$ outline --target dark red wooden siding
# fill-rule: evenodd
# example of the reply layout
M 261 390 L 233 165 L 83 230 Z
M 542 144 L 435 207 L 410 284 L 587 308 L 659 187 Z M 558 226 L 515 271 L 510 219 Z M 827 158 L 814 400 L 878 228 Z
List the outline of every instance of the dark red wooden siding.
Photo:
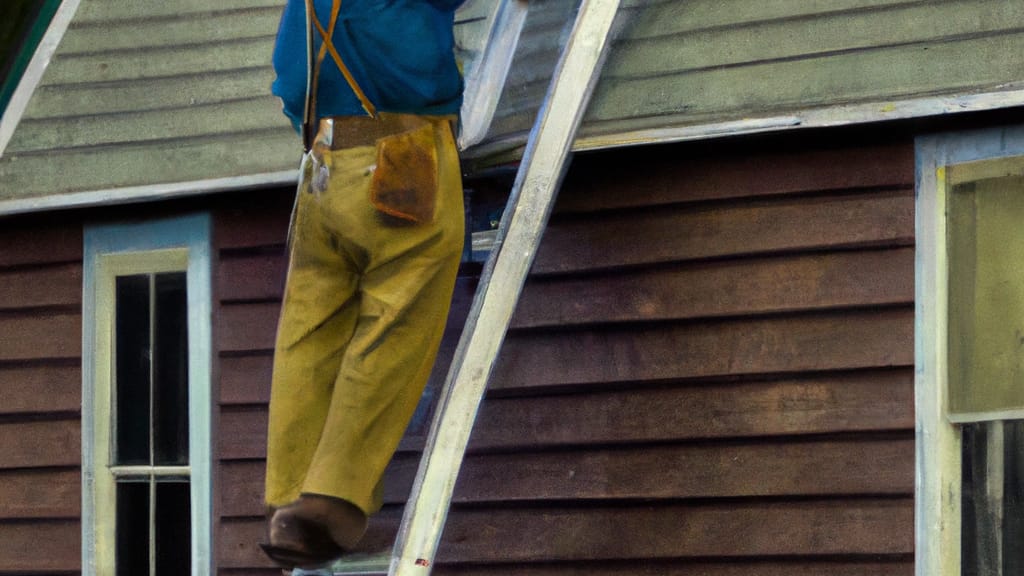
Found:
M 439 556 L 438 574 L 703 574 L 708 575 L 911 574 L 913 547 L 913 148 L 910 141 L 840 147 L 749 145 L 703 151 L 697 146 L 665 146 L 580 156 L 575 161 L 543 243 L 477 423 Z M 289 206 L 249 206 L 220 214 L 218 221 L 221 395 L 222 565 L 228 574 L 246 574 L 269 567 L 253 545 L 262 535 L 262 461 L 272 342 L 284 274 L 283 242 Z M 416 469 L 424 427 L 415 425 L 388 473 L 385 511 L 373 521 L 365 550 L 385 550 L 391 543 Z M 433 385 L 440 380 L 474 289 L 471 277 L 460 281 L 445 348 Z
M 71 574 L 80 572 L 80 516 L 81 505 L 80 462 L 82 238 L 82 228 L 74 219 L 24 217 L 0 221 L 0 574 L 19 573 Z
M 767 142 L 713 147 L 681 145 L 598 153 L 576 157 L 522 298 L 475 429 L 441 550 L 440 575 L 643 574 L 762 575 L 845 574 L 910 575 L 913 567 L 913 410 L 914 182 L 912 141 L 844 146 Z
M 472 437 L 439 557 L 438 574 L 584 575 L 909 575 L 913 568 L 913 152 L 911 142 L 817 146 L 768 142 L 712 147 L 677 145 L 598 153 L 576 158 L 525 292 Z M 221 575 L 278 575 L 254 545 L 263 539 L 262 477 L 272 344 L 284 275 L 284 241 L 292 192 L 281 190 L 243 193 L 127 211 L 7 218 L 0 233 L 0 573 L 77 573 L 80 569 L 81 221 L 157 217 L 175 211 L 211 210 L 214 214 L 217 387 L 217 561 Z M 386 478 L 386 509 L 373 521 L 364 549 L 386 550 L 396 531 L 422 447 L 427 419 L 419 419 L 404 442 Z M 473 277 L 459 281 L 448 333 L 432 385 L 440 383 L 475 287 Z

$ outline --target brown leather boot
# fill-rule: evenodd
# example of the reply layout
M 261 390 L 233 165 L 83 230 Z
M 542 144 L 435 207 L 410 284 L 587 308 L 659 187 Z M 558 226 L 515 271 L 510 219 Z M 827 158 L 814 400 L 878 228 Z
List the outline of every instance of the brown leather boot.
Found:
M 367 518 L 361 509 L 346 500 L 325 495 L 311 494 L 302 494 L 296 502 L 295 514 L 300 517 L 310 522 L 325 528 L 335 544 L 345 550 L 350 550 L 355 547 L 364 535 L 367 525 Z
M 340 557 L 358 543 L 366 529 L 367 519 L 359 508 L 344 500 L 323 495 L 303 494 L 299 499 L 274 511 L 269 520 L 270 544 L 261 546 L 265 553 L 278 564 L 286 568 L 311 568 L 325 565 Z
M 327 564 L 340 557 L 344 551 L 335 543 L 325 528 L 307 520 L 296 513 L 295 502 L 270 512 L 268 524 L 270 544 L 259 544 L 268 557 L 283 568 L 316 568 Z

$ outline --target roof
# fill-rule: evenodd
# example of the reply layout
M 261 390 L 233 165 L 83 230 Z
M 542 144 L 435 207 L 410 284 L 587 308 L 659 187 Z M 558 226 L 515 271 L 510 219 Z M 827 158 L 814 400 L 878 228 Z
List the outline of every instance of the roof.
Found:
M 270 58 L 284 0 L 65 0 L 54 20 L 49 41 L 52 60 L 45 55 L 47 39 L 35 62 L 38 85 L 22 91 L 23 102 L 14 102 L 0 126 L 0 214 L 69 206 L 131 201 L 261 185 L 294 183 L 300 152 L 298 138 L 281 112 L 280 102 L 269 93 L 273 75 Z M 459 38 L 480 41 L 480 30 L 490 3 L 471 0 L 459 14 Z M 11 130 L 17 126 L 4 150 L 3 129 Z M 472 58 L 475 48 L 464 44 L 464 58 Z M 19 119 L 17 104 L 25 107 Z
M 615 40 L 586 115 L 577 149 L 616 146 L 641 142 L 715 137 L 723 134 L 852 123 L 1020 105 L 1024 100 L 1019 55 L 1024 49 L 1024 4 L 999 0 L 778 0 L 773 2 L 701 0 L 624 0 L 617 17 Z M 522 146 L 544 97 L 576 0 L 542 0 L 532 5 L 490 132 L 470 156 L 487 157 Z
M 1024 103 L 1018 55 L 1024 50 L 1024 4 L 1002 0 L 779 0 L 774 2 L 701 0 L 625 0 L 615 22 L 616 37 L 576 142 L 577 150 L 813 126 L 825 126 L 1016 106 Z M 71 206 L 123 202 L 295 182 L 298 153 L 296 138 L 269 92 L 272 45 L 283 0 L 65 0 L 25 77 L 35 77 L 39 86 L 25 81 L 0 126 L 0 214 Z M 456 34 L 469 79 L 479 60 L 512 60 L 508 77 L 492 78 L 485 91 L 497 100 L 493 120 L 479 123 L 479 143 L 464 152 L 471 169 L 518 158 L 542 102 L 579 0 L 531 0 L 518 42 L 491 31 L 501 21 L 498 0 L 470 0 L 459 13 Z

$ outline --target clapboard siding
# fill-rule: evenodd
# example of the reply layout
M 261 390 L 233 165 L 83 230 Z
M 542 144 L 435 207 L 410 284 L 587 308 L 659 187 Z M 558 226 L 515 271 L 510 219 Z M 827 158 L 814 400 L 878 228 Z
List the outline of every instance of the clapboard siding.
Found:
M 72 574 L 80 572 L 81 456 L 81 387 L 82 227 L 75 217 L 64 214 L 46 218 L 32 217 L 7 219 L 0 223 L 0 574 Z
M 913 191 L 906 189 L 883 194 L 875 193 L 860 195 L 826 195 L 813 200 L 780 198 L 757 205 L 749 201 L 709 206 L 673 206 L 625 215 L 612 211 L 583 220 L 554 220 L 548 228 L 533 269 L 537 275 L 593 271 L 684 260 L 695 261 L 750 256 L 870 247 L 898 244 L 913 245 Z M 759 238 L 757 244 L 747 241 L 752 236 Z M 631 238 L 631 243 L 621 242 L 620 238 Z
M 438 574 L 581 573 L 599 565 L 601 574 L 653 573 L 760 574 L 909 574 L 912 570 L 913 416 L 913 151 L 909 142 L 834 145 L 765 142 L 700 148 L 685 145 L 578 157 L 570 172 L 476 422 L 438 559 Z M 289 206 L 283 191 L 281 200 L 222 212 L 217 220 L 220 371 L 221 566 L 230 574 L 258 573 L 270 566 L 252 543 L 263 537 L 262 477 L 273 340 L 286 263 L 283 250 Z M 364 551 L 388 549 L 418 464 L 425 429 L 421 426 L 406 436 L 385 476 L 385 509 L 374 521 Z M 430 386 L 437 386 L 476 284 L 468 277 L 459 281 L 445 349 Z M 629 178 L 614 175 L 624 163 L 632 168 Z
M 648 573 L 756 574 L 816 572 L 906 574 L 912 571 L 913 416 L 913 155 L 910 141 L 842 145 L 771 140 L 713 146 L 679 145 L 577 156 L 568 176 L 515 315 L 474 428 L 439 557 L 441 574 L 581 573 L 600 564 L 602 574 L 627 574 L 649 562 Z M 396 458 L 388 498 L 402 500 L 415 464 L 414 452 Z
M 123 114 L 131 118 L 151 112 L 182 109 L 188 110 L 200 106 L 221 106 L 223 114 L 231 114 L 226 105 L 234 101 L 267 96 L 267 88 L 273 80 L 273 72 L 264 66 L 181 77 L 159 78 L 97 84 L 43 85 L 38 88 L 26 111 L 24 119 L 25 125 L 8 146 L 15 150 L 19 147 L 30 148 L 30 143 L 22 144 L 22 137 L 31 141 L 33 121 L 47 119 L 55 121 L 94 116 L 111 119 Z M 155 133 L 148 130 L 140 130 L 136 137 L 146 137 Z M 231 126 L 219 125 L 221 131 L 228 131 Z
M 698 380 L 687 386 L 669 385 L 646 388 L 634 385 L 612 390 L 597 390 L 552 396 L 492 397 L 483 405 L 470 442 L 470 450 L 501 450 L 647 442 L 660 442 L 905 430 L 913 427 L 913 374 L 905 369 L 866 371 L 767 380 L 757 379 L 718 381 Z
M 894 100 L 939 95 L 962 95 L 1001 90 L 1021 76 L 1020 62 L 1011 56 L 1024 48 L 1024 10 L 1019 4 L 1000 0 L 846 0 L 724 3 L 706 0 L 681 3 L 652 0 L 625 3 L 617 17 L 611 52 L 584 120 L 583 131 L 586 135 L 611 135 L 640 129 L 700 125 L 752 118 L 797 114 L 801 111 L 855 103 L 878 102 L 880 110 Z M 493 125 L 479 155 L 523 144 L 548 86 L 551 67 L 560 45 L 552 42 L 550 28 L 527 22 L 524 44 L 544 43 L 546 48 L 516 61 Z M 571 5 L 567 0 L 551 4 Z
M 653 18 L 662 23 L 659 31 L 641 30 L 642 37 L 634 37 L 629 33 L 633 26 L 628 26 L 616 45 L 616 57 L 603 72 L 603 78 L 633 78 L 638 76 L 673 73 L 685 74 L 705 69 L 735 67 L 755 62 L 776 61 L 832 53 L 861 51 L 875 47 L 880 36 L 897 40 L 902 44 L 929 43 L 951 37 L 1005 30 L 1024 17 L 1024 6 L 999 0 L 976 0 L 971 18 L 955 19 L 934 18 L 937 2 L 912 1 L 879 6 L 873 11 L 834 12 L 830 18 L 814 18 L 769 20 L 753 25 L 722 26 L 703 30 L 686 30 L 685 25 L 690 19 L 684 14 L 676 18 L 666 18 L 661 14 L 668 4 L 650 6 Z M 809 46 L 808 38 L 828 38 L 827 43 Z M 673 24 L 683 24 L 683 30 L 664 29 Z
M 75 21 L 84 24 L 104 24 L 121 20 L 131 20 L 151 18 L 163 18 L 170 19 L 207 14 L 214 11 L 243 10 L 273 7 L 283 8 L 283 0 L 222 0 L 213 6 L 208 2 L 200 0 L 177 0 L 173 3 L 164 2 L 159 0 L 104 0 L 104 1 L 84 1 L 77 12 Z
M 47 70 L 45 84 L 95 83 L 164 77 L 185 76 L 266 65 L 271 56 L 273 40 L 273 28 L 270 35 L 255 38 L 221 39 L 212 39 L 209 45 L 203 44 L 176 45 L 167 47 L 93 53 L 69 54 L 53 62 Z
M 913 365 L 913 307 L 904 308 L 686 323 L 656 323 L 652 325 L 604 329 L 590 328 L 570 332 L 510 333 L 506 340 L 492 379 L 492 389 L 509 392 L 538 388 L 561 388 L 565 386 L 675 381 L 686 379 L 885 367 L 909 367 Z M 601 359 L 583 364 L 565 362 L 569 358 Z
M 931 0 L 778 0 L 771 2 L 748 2 L 731 6 L 729 10 L 722 10 L 721 5 L 711 2 L 690 2 L 683 4 L 669 0 L 625 0 L 622 11 L 632 25 L 622 32 L 622 38 L 656 37 L 719 28 L 736 28 L 768 22 L 789 21 L 800 18 L 812 19 L 824 14 L 847 14 L 866 13 L 935 1 Z
M 81 570 L 81 532 L 80 521 L 76 520 L 67 520 L 23 521 L 15 523 L 0 523 L 0 573 L 19 574 L 78 574 Z
M 267 128 L 244 132 L 221 132 L 215 135 L 186 139 L 177 139 L 139 143 L 127 143 L 114 147 L 103 146 L 69 149 L 60 154 L 61 170 L 53 170 L 55 155 L 34 153 L 23 156 L 12 154 L 3 158 L 16 160 L 16 165 L 0 161 L 0 174 L 6 189 L 22 197 L 57 190 L 72 192 L 182 181 L 182 166 L 189 166 L 188 178 L 197 180 L 247 175 L 294 168 L 297 162 L 296 149 L 297 136 L 291 132 Z M 251 154 L 240 154 L 243 148 Z
M 580 508 L 563 506 L 523 507 L 496 511 L 483 509 L 452 510 L 437 557 L 442 566 L 456 558 L 471 559 L 474 564 L 499 562 L 496 573 L 503 573 L 510 564 L 521 569 L 537 558 L 558 561 L 631 560 L 635 562 L 653 559 L 727 557 L 749 564 L 749 559 L 778 556 L 809 556 L 809 563 L 847 553 L 861 556 L 905 558 L 913 552 L 913 503 L 911 498 L 864 498 L 835 501 L 809 499 L 796 502 L 754 501 L 743 503 L 688 503 L 640 504 Z M 255 545 L 265 528 L 258 520 L 233 520 L 222 523 L 220 565 L 228 569 L 267 566 Z M 373 520 L 363 545 L 369 550 L 388 550 L 390 535 L 396 531 L 399 518 L 395 510 L 389 509 Z M 890 538 L 892 532 L 901 533 L 900 537 Z
M 168 2 L 140 2 L 83 0 L 29 103 L 24 116 L 0 160 L 0 200 L 23 200 L 69 193 L 103 191 L 118 188 L 276 174 L 296 169 L 301 151 L 298 139 L 282 112 L 280 102 L 270 95 L 272 50 L 284 0 L 231 0 L 213 4 L 191 0 Z M 457 57 L 470 62 L 480 53 L 493 2 L 478 0 L 468 3 L 456 20 Z
M 942 94 L 966 94 L 995 88 L 1020 71 L 1016 61 L 1008 62 L 1005 57 L 1024 46 L 1024 36 L 1017 21 L 1014 28 L 910 44 L 899 43 L 860 51 L 817 54 L 805 58 L 752 63 L 748 66 L 715 67 L 697 74 L 678 74 L 631 79 L 609 78 L 588 109 L 589 118 L 595 123 L 685 114 L 694 122 L 733 119 L 752 112 L 760 116 L 819 106 L 906 98 L 914 96 Z M 589 132 L 602 132 L 601 126 L 594 126 Z
M 10 471 L 0 474 L 0 519 L 14 519 L 77 518 L 81 512 L 80 468 L 76 467 Z
M 796 149 L 766 150 L 755 145 L 730 147 L 712 142 L 699 146 L 666 146 L 626 149 L 620 152 L 622 163 L 630 169 L 606 161 L 601 154 L 577 155 L 573 162 L 576 168 L 567 177 L 555 208 L 556 214 L 581 213 L 643 207 L 663 209 L 672 204 L 705 203 L 705 211 L 719 206 L 707 201 L 745 200 L 741 207 L 758 198 L 817 194 L 829 191 L 852 193 L 860 189 L 911 192 L 914 184 L 914 152 L 911 146 L 886 143 L 868 144 L 855 148 L 845 147 L 825 138 L 808 139 L 816 145 Z M 630 219 L 644 217 L 643 210 L 621 215 Z M 902 224 L 900 232 L 906 232 L 905 223 L 891 221 L 891 225 Z M 809 209 L 817 203 L 801 204 Z M 849 225 L 836 228 L 836 234 Z M 717 243 L 725 238 L 710 238 Z M 905 218 L 907 207 L 899 215 Z M 878 228 L 888 227 L 884 221 Z
M 898 250 L 876 250 L 706 263 L 653 270 L 649 269 L 610 275 L 598 283 L 588 278 L 538 280 L 526 286 L 521 304 L 518 308 L 513 328 L 531 328 L 601 323 L 667 320 L 879 305 L 912 304 L 914 295 L 913 278 L 902 273 L 913 266 L 914 255 L 912 247 Z M 632 294 L 629 300 L 621 298 L 626 293 Z M 770 284 L 775 290 L 764 290 Z M 678 289 L 687 286 L 685 293 Z
M 580 499 L 599 501 L 659 498 L 711 498 L 825 496 L 906 495 L 913 490 L 913 439 L 906 433 L 903 438 L 712 443 L 634 446 L 630 447 L 468 455 L 462 469 L 455 500 L 457 504 L 516 502 L 562 502 Z M 233 461 L 222 466 L 223 514 L 230 517 L 256 517 L 263 511 L 263 465 L 256 461 Z M 402 504 L 407 500 L 419 462 L 418 453 L 401 453 L 387 470 L 384 497 L 385 504 Z M 866 469 L 862 462 L 873 460 L 878 466 Z
M 194 45 L 225 40 L 266 36 L 266 31 L 275 31 L 282 12 L 282 2 L 270 0 L 265 7 L 258 4 L 240 11 L 238 7 L 225 6 L 229 3 L 207 4 L 207 11 L 190 13 L 182 11 L 169 17 L 151 13 L 143 18 L 122 18 L 120 12 L 114 14 L 112 18 L 97 21 L 86 19 L 90 14 L 83 14 L 72 24 L 71 31 L 62 43 L 63 53 L 68 56 L 86 53 L 98 53 L 119 50 L 142 50 L 167 46 Z M 119 8 L 124 11 L 127 7 L 123 4 Z
M 22 414 L 69 413 L 81 411 L 81 368 L 77 358 L 60 362 L 46 362 L 27 365 L 16 363 L 9 365 L 0 364 L 0 396 L 3 400 L 0 404 L 0 416 L 16 416 Z
M 81 354 L 81 312 L 57 311 L 33 312 L 19 312 L 13 313 L 0 313 L 0 321 L 6 329 L 0 337 L 0 362 L 9 361 L 38 361 L 79 358 Z
M 32 468 L 77 466 L 81 464 L 81 431 L 80 422 L 77 415 L 72 418 L 67 417 L 27 422 L 10 422 L 0 423 L 0 470 Z
M 135 112 L 75 117 L 59 117 L 39 120 L 25 119 L 21 125 L 21 136 L 17 145 L 9 148 L 11 152 L 24 154 L 29 152 L 46 153 L 59 149 L 147 142 L 213 136 L 224 132 L 220 122 L 229 121 L 233 131 L 241 133 L 266 127 L 261 118 L 269 111 L 279 111 L 281 102 L 266 94 L 257 94 L 250 98 L 238 98 L 228 110 L 219 102 L 208 104 Z M 137 133 L 139 122 L 144 120 L 152 131 L 144 136 Z
M 898 499 L 863 499 L 786 502 L 644 504 L 612 507 L 543 507 L 496 510 L 468 509 L 451 515 L 439 553 L 441 563 L 457 558 L 475 562 L 527 562 L 541 558 L 549 560 L 594 560 L 632 558 L 703 557 L 829 556 L 839 554 L 908 554 L 913 552 L 913 503 L 910 497 Z
M 29 267 L 53 264 L 69 264 L 80 263 L 83 255 L 82 228 L 80 222 L 58 215 L 51 215 L 44 219 L 27 218 L 18 225 L 9 220 L 0 227 L 0 266 L 4 269 L 15 267 Z
M 28 268 L 0 270 L 0 311 L 43 307 L 76 306 L 81 304 L 82 282 L 82 264 L 77 262 L 65 264 L 44 265 Z
M 887 432 L 912 429 L 913 377 L 907 369 L 857 372 L 794 379 L 715 382 L 701 381 L 689 386 L 631 387 L 619 390 L 579 392 L 554 396 L 491 398 L 484 403 L 468 449 L 475 453 L 517 450 L 541 450 L 598 445 L 677 442 L 784 436 L 805 436 L 838 433 Z M 265 457 L 267 413 L 263 405 L 224 407 L 221 413 L 221 456 L 226 460 L 253 460 Z M 423 436 L 408 436 L 399 449 L 411 452 L 422 448 Z

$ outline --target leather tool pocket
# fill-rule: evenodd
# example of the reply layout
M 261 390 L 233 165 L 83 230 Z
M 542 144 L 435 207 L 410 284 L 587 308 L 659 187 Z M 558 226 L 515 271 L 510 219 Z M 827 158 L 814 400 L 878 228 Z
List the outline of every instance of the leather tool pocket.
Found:
M 385 214 L 413 224 L 429 223 L 433 220 L 438 186 L 438 161 L 433 124 L 425 120 L 423 125 L 408 131 L 382 138 L 376 142 L 377 160 L 370 188 L 370 200 L 375 209 Z

